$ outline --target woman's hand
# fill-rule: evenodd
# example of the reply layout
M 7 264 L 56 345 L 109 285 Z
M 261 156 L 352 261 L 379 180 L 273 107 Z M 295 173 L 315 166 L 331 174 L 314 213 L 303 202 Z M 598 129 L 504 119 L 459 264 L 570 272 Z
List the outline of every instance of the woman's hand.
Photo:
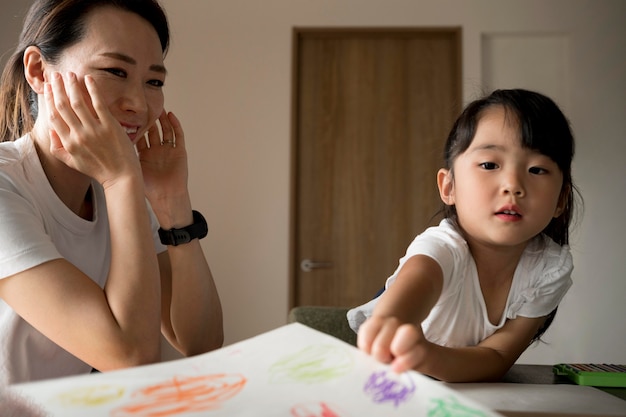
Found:
M 44 86 L 44 94 L 47 107 L 50 126 L 50 149 L 52 154 L 68 166 L 96 180 L 105 186 L 126 173 L 137 174 L 139 167 L 135 152 L 127 134 L 102 101 L 96 85 L 91 76 L 85 76 L 85 90 L 74 73 L 69 73 L 64 77 L 57 72 L 51 76 L 51 81 Z
M 426 362 L 431 344 L 425 338 L 421 327 L 411 324 L 401 323 L 396 317 L 387 317 L 373 316 L 362 324 L 359 330 L 357 344 L 359 348 L 383 363 L 390 363 L 392 368 L 396 372 L 401 372 L 411 369 L 419 370 L 420 366 Z
M 136 144 L 145 184 L 146 194 L 156 212 L 161 205 L 167 206 L 168 202 L 180 202 L 180 197 L 187 198 L 188 192 L 187 188 L 188 170 L 184 133 L 180 121 L 172 112 L 168 113 L 164 110 L 159 117 L 158 121 L 148 130 L 147 141 L 141 140 Z

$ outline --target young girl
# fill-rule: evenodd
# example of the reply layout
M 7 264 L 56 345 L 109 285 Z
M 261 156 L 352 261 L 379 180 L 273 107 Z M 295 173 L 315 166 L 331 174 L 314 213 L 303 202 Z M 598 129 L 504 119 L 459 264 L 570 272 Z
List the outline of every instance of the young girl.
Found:
M 571 285 L 572 260 L 568 245 L 568 229 L 573 209 L 575 188 L 571 176 L 571 164 L 574 153 L 574 140 L 567 120 L 554 102 L 541 94 L 524 90 L 499 90 L 486 97 L 470 103 L 453 126 L 445 147 L 445 167 L 437 173 L 437 183 L 444 206 L 444 220 L 436 227 L 429 228 L 412 242 L 394 274 L 386 281 L 386 290 L 379 298 L 349 311 L 348 318 L 353 329 L 358 331 L 358 347 L 398 371 L 412 369 L 447 382 L 495 380 L 501 378 L 530 344 L 539 338 L 549 325 L 561 300 Z
M 94 368 L 103 371 L 159 361 L 161 332 L 170 344 L 187 356 L 220 347 L 223 339 L 221 307 L 215 284 L 198 239 L 207 235 L 206 223 L 201 214 L 192 209 L 187 183 L 188 172 L 184 133 L 177 118 L 164 110 L 163 86 L 166 74 L 163 60 L 169 43 L 169 30 L 164 12 L 155 0 L 36 0 L 28 13 L 19 42 L 2 75 L 0 95 L 0 273 L 0 385 L 89 372 Z

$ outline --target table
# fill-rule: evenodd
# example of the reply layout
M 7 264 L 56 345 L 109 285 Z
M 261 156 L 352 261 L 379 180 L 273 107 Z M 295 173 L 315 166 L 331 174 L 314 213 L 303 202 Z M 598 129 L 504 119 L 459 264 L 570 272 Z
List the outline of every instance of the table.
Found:
M 501 382 L 531 384 L 565 384 L 576 385 L 565 376 L 558 376 L 553 373 L 551 365 L 541 365 L 515 364 L 509 371 Z M 601 390 L 626 401 L 626 388 L 612 387 L 595 387 Z

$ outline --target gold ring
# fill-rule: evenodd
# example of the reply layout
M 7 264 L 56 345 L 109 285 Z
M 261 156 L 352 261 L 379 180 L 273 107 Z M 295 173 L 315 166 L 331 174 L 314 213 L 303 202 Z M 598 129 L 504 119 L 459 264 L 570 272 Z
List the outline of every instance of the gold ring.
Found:
M 165 140 L 160 144 L 162 145 L 169 144 L 173 147 L 176 147 L 176 145 L 175 141 L 171 140 Z

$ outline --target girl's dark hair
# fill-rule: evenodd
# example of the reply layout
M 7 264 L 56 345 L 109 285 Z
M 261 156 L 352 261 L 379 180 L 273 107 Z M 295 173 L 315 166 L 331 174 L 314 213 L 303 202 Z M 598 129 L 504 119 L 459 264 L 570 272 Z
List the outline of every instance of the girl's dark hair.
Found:
M 134 13 L 142 17 L 153 26 L 159 37 L 163 54 L 166 54 L 169 44 L 169 29 L 165 12 L 156 0 L 36 0 L 27 13 L 17 47 L 5 66 L 0 83 L 0 141 L 14 140 L 32 129 L 37 116 L 37 98 L 25 79 L 23 61 L 23 55 L 28 46 L 38 46 L 46 62 L 56 63 L 64 50 L 83 39 L 86 32 L 85 24 L 88 14 L 97 8 L 107 6 L 114 7 Z
M 582 203 L 582 199 L 572 179 L 571 166 L 575 151 L 574 138 L 568 121 L 554 101 L 542 94 L 522 89 L 511 89 L 509 90 L 497 90 L 488 95 L 469 104 L 455 122 L 448 136 L 444 151 L 445 167 L 453 173 L 453 163 L 458 156 L 468 149 L 474 137 L 480 119 L 486 110 L 495 106 L 501 106 L 512 120 L 516 120 L 519 127 L 522 146 L 531 149 L 549 157 L 556 163 L 563 175 L 563 181 L 561 198 L 565 199 L 564 212 L 558 217 L 553 219 L 542 232 L 560 245 L 568 244 L 570 223 L 573 217 L 576 199 Z M 548 316 L 543 326 L 534 337 L 531 343 L 538 340 L 551 324 L 556 314 L 556 307 Z M 444 217 L 451 218 L 456 221 L 457 216 L 455 207 L 446 205 L 443 209 Z
M 567 119 L 553 100 L 539 93 L 521 89 L 510 90 L 497 90 L 485 97 L 471 102 L 456 120 L 448 136 L 444 151 L 445 168 L 452 170 L 455 159 L 469 147 L 474 137 L 480 119 L 486 110 L 495 106 L 502 106 L 509 117 L 518 122 L 523 147 L 531 149 L 549 157 L 556 163 L 563 175 L 562 198 L 565 198 L 564 212 L 558 217 L 553 219 L 542 232 L 561 246 L 569 242 L 569 227 L 573 216 L 575 195 L 579 193 L 572 180 L 571 167 L 575 149 L 574 138 Z M 454 206 L 445 206 L 443 211 L 445 217 L 456 219 L 456 211 Z

